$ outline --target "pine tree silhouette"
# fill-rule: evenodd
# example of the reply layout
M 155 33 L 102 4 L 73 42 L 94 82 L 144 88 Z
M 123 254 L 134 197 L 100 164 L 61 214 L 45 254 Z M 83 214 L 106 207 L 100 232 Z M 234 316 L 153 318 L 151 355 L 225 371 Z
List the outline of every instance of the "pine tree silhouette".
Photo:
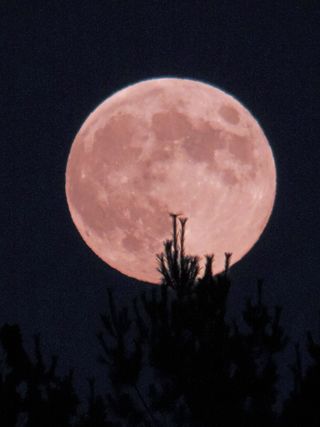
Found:
M 306 370 L 305 374 L 303 373 L 300 348 L 297 343 L 295 347 L 296 357 L 295 363 L 291 366 L 294 382 L 294 388 L 290 395 L 284 404 L 284 408 L 282 418 L 282 425 L 285 427 L 320 427 L 320 421 L 320 343 L 316 343 L 310 331 L 307 335 L 307 350 L 312 359 L 312 363 Z
M 1 378 L 0 391 L 0 425 L 4 427 L 14 427 L 20 419 L 24 420 L 23 426 L 30 427 L 46 426 L 51 427 L 68 427 L 77 409 L 78 401 L 73 385 L 73 374 L 71 370 L 67 376 L 61 378 L 56 373 L 57 358 L 53 356 L 50 367 L 46 369 L 40 347 L 40 340 L 39 336 L 34 336 L 35 356 L 35 362 L 28 356 L 23 346 L 20 328 L 16 325 L 5 325 L 1 328 L 0 339 L 5 356 Z
M 238 322 L 229 320 L 227 315 L 228 297 L 231 284 L 229 269 L 231 254 L 225 253 L 225 268 L 222 273 L 214 274 L 214 255 L 205 255 L 205 270 L 200 276 L 199 257 L 185 254 L 184 242 L 187 219 L 177 214 L 170 214 L 172 219 L 172 238 L 164 242 L 164 251 L 157 256 L 158 268 L 162 278 L 160 284 L 136 297 L 128 307 L 117 307 L 112 291 L 107 290 L 107 310 L 101 317 L 102 331 L 97 334 L 100 350 L 99 362 L 105 367 L 103 371 L 108 390 L 105 396 L 97 393 L 94 379 L 88 379 L 89 395 L 87 408 L 79 410 L 80 402 L 74 390 L 72 369 L 66 377 L 57 375 L 57 357 L 53 357 L 47 367 L 43 356 L 39 336 L 34 336 L 34 354 L 31 358 L 24 349 L 20 328 L 16 325 L 4 325 L 0 330 L 0 341 L 3 357 L 0 363 L 0 427 L 7 427 L 169 427 L 173 426 L 192 427 L 225 427 L 231 425 L 243 427 L 320 427 L 320 347 L 311 334 L 307 335 L 308 351 L 314 363 L 303 372 L 299 347 L 296 345 L 296 359 L 292 367 L 294 388 L 285 402 L 282 413 L 278 415 L 274 409 L 277 397 L 278 369 L 275 357 L 286 347 L 287 339 L 280 323 L 281 308 L 276 306 L 272 311 L 263 302 L 263 282 L 258 280 L 256 300 L 247 299 L 243 312 L 244 325 L 240 327 Z
M 152 367 L 155 380 L 150 384 L 147 395 L 137 392 L 144 414 L 140 411 L 140 418 L 131 419 L 131 425 L 140 425 L 144 422 L 149 422 L 153 425 L 214 426 L 227 426 L 233 423 L 248 427 L 258 424 L 262 426 L 276 425 L 276 417 L 272 408 L 276 400 L 277 371 L 274 356 L 284 348 L 286 342 L 280 323 L 280 308 L 276 308 L 274 314 L 270 315 L 261 298 L 262 284 L 258 284 L 258 301 L 254 304 L 249 299 L 243 315 L 249 332 L 240 332 L 236 325 L 230 325 L 226 320 L 226 306 L 230 283 L 229 273 L 230 253 L 225 253 L 225 271 L 214 276 L 212 269 L 214 255 L 207 255 L 204 275 L 199 278 L 199 257 L 185 255 L 184 244 L 186 219 L 171 213 L 173 231 L 171 240 L 164 241 L 164 252 L 157 256 L 162 279 L 160 288 L 153 288 L 150 297 L 145 293 L 134 302 L 134 321 L 132 326 L 134 347 L 130 355 L 124 336 L 129 329 L 128 310 L 120 312 L 116 316 L 113 301 L 109 294 L 109 317 L 102 317 L 106 333 L 113 337 L 116 344 L 111 351 L 101 333 L 99 338 L 107 358 L 103 361 L 110 364 L 114 386 L 131 386 L 131 391 L 139 389 L 137 384 L 143 380 L 143 366 Z M 126 401 L 126 410 L 134 414 L 138 407 L 129 388 L 127 388 Z M 109 403 L 116 408 L 120 401 L 109 399 Z M 124 407 L 117 414 L 123 417 Z M 119 328 L 121 317 L 124 328 Z
M 117 311 L 115 305 L 112 292 L 108 289 L 108 305 L 109 309 L 108 314 L 101 315 L 101 319 L 109 340 L 106 340 L 105 335 L 101 332 L 97 334 L 103 353 L 99 359 L 100 363 L 108 367 L 108 372 L 112 387 L 112 393 L 107 394 L 106 406 L 110 407 L 114 418 L 125 421 L 127 425 L 151 425 L 148 419 L 153 421 L 153 415 L 145 401 L 138 386 L 138 381 L 141 370 L 142 358 L 142 352 L 141 343 L 137 340 L 131 340 L 131 345 L 128 337 L 130 332 L 130 328 L 131 322 L 128 316 L 128 308 L 124 307 Z
M 244 411 L 245 421 L 244 425 L 249 426 L 264 426 L 277 425 L 278 419 L 273 407 L 276 402 L 277 392 L 276 384 L 278 379 L 278 374 L 275 356 L 284 349 L 287 343 L 287 339 L 280 324 L 281 308 L 277 305 L 272 316 L 268 309 L 262 302 L 262 281 L 258 281 L 257 285 L 258 295 L 257 301 L 254 304 L 251 299 L 247 300 L 246 307 L 243 313 L 243 317 L 249 331 L 246 333 L 240 333 L 237 327 L 234 325 L 235 332 L 234 337 L 237 343 L 236 348 L 239 387 L 244 391 L 245 389 L 246 398 L 244 402 Z
M 96 393 L 95 386 L 95 379 L 93 378 L 88 379 L 89 387 L 90 392 L 88 400 L 88 407 L 86 412 L 81 414 L 78 419 L 75 423 L 75 427 L 117 427 L 117 424 L 113 423 L 108 417 L 106 405 L 104 399 L 100 395 Z

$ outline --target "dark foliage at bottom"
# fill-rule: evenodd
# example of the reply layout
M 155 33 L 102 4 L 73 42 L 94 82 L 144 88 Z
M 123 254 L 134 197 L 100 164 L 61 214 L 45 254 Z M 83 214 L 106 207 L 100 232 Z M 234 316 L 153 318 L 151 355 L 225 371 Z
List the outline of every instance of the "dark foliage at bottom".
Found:
M 225 271 L 219 274 L 213 274 L 214 256 L 207 254 L 204 274 L 199 278 L 199 258 L 184 254 L 185 219 L 172 214 L 173 228 L 172 239 L 164 242 L 164 252 L 157 256 L 162 279 L 161 285 L 135 299 L 129 307 L 116 307 L 113 295 L 108 289 L 107 310 L 101 315 L 102 329 L 97 335 L 101 351 L 99 359 L 108 391 L 103 395 L 96 394 L 94 378 L 89 380 L 89 398 L 85 409 L 81 406 L 73 384 L 73 371 L 64 377 L 57 374 L 57 358 L 53 357 L 48 366 L 43 359 L 39 337 L 34 337 L 34 354 L 32 358 L 25 352 L 19 327 L 15 325 L 4 325 L 0 330 L 2 354 L 0 377 L 0 425 L 4 427 L 99 427 L 146 426 L 223 427 L 234 425 L 241 427 L 320 427 L 320 344 L 316 343 L 311 335 L 307 334 L 307 349 L 313 361 L 306 371 L 302 370 L 299 346 L 296 346 L 296 359 L 291 367 L 294 381 L 294 387 L 280 412 L 275 410 L 279 374 L 275 357 L 284 350 L 288 341 L 280 324 L 281 308 L 268 309 L 262 299 L 263 283 L 258 281 L 256 299 L 247 299 L 243 312 L 244 327 L 240 328 L 236 322 L 226 321 L 227 298 L 230 286 L 229 271 L 230 254 L 225 254 Z

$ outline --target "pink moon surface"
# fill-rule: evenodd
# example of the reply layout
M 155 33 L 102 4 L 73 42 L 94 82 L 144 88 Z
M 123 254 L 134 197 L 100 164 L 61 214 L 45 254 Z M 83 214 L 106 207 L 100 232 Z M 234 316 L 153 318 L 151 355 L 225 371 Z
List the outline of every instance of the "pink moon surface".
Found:
M 159 78 L 142 81 L 120 90 L 101 103 L 86 119 L 75 138 L 68 159 L 66 171 L 66 191 L 67 201 L 73 222 L 87 245 L 106 263 L 127 276 L 151 283 L 160 283 L 156 254 L 163 251 L 163 241 L 171 237 L 171 220 L 169 213 L 181 213 L 188 218 L 186 229 L 186 253 L 201 256 L 200 266 L 204 266 L 204 255 L 214 253 L 214 273 L 222 272 L 224 265 L 224 252 L 232 252 L 232 265 L 240 260 L 256 243 L 266 226 L 273 208 L 276 190 L 276 170 L 272 151 L 264 133 L 257 121 L 241 103 L 221 90 L 203 82 L 188 79 L 168 78 Z

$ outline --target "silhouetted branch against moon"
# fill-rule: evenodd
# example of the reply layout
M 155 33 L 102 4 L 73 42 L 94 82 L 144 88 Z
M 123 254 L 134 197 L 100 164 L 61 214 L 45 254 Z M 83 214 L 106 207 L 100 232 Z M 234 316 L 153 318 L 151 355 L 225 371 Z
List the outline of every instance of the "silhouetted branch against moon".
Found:
M 215 269 L 217 274 L 226 268 L 224 253 L 232 253 L 232 264 L 236 263 L 249 251 L 259 238 L 267 223 L 273 209 L 276 187 L 276 170 L 271 148 L 259 124 L 247 109 L 235 98 L 219 89 L 199 81 L 174 78 L 160 78 L 143 81 L 127 87 L 109 97 L 92 112 L 82 125 L 73 142 L 68 159 L 66 171 L 66 192 L 69 209 L 73 220 L 84 241 L 106 263 L 128 276 L 152 283 L 159 283 L 160 279 L 154 256 L 162 250 L 162 246 L 170 231 L 170 216 L 175 222 L 182 214 L 189 219 L 184 238 L 185 252 L 196 254 L 215 253 Z M 178 242 L 174 237 L 173 244 L 174 250 Z M 200 263 L 204 267 L 205 260 L 201 258 Z
M 214 258 L 214 254 L 210 254 L 212 255 L 206 255 L 205 258 L 206 258 L 205 271 L 204 276 L 208 278 L 211 278 L 213 275 L 213 269 L 212 267 Z
M 180 245 L 180 265 L 183 262 L 185 253 L 184 249 L 185 235 L 185 227 L 187 220 L 187 218 L 179 218 L 179 220 L 181 227 Z
M 225 272 L 227 273 L 229 270 L 232 254 L 233 253 L 230 253 L 226 252 L 225 255 Z
M 173 227 L 173 233 L 172 237 L 173 245 L 173 256 L 174 268 L 177 268 L 177 258 L 178 254 L 177 245 L 178 238 L 177 231 L 177 216 L 180 214 L 176 214 L 170 213 L 171 219 L 172 217 Z

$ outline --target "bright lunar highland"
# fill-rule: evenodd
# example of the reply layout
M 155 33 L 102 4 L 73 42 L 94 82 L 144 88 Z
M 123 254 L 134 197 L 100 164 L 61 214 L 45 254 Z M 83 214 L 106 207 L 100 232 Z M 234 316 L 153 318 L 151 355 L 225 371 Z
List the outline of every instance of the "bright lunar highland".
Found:
M 263 231 L 272 212 L 276 189 L 276 173 L 273 155 L 265 135 L 255 118 L 235 98 L 208 84 L 194 80 L 171 78 L 160 78 L 139 82 L 117 92 L 100 104 L 86 119 L 75 138 L 68 159 L 66 174 L 66 196 L 72 219 L 85 242 L 107 264 L 128 276 L 151 283 L 160 283 L 160 274 L 157 270 L 156 254 L 163 252 L 163 241 L 171 237 L 171 219 L 168 213 L 182 213 L 188 220 L 186 227 L 186 253 L 192 255 L 215 254 L 214 272 L 222 272 L 224 265 L 224 252 L 232 252 L 232 264 L 241 259 L 254 245 Z M 201 267 L 205 263 L 202 256 Z

